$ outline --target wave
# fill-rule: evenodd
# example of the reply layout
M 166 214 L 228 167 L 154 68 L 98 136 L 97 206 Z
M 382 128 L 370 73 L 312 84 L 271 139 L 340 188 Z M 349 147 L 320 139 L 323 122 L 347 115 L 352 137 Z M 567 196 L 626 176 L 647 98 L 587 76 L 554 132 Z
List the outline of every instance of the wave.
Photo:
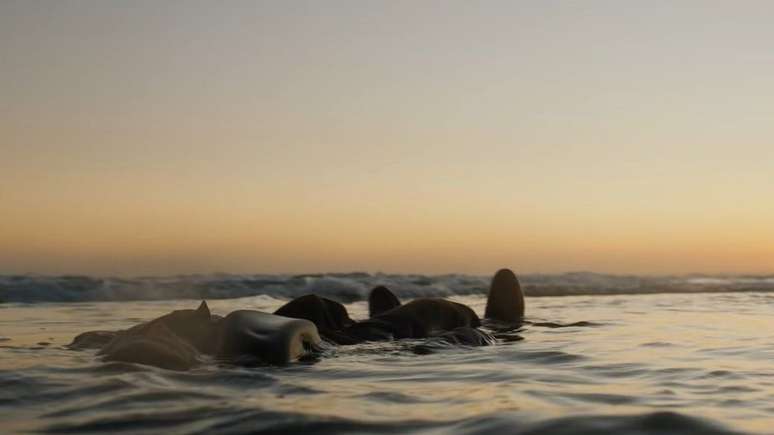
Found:
M 290 299 L 304 294 L 313 293 L 348 303 L 365 299 L 370 289 L 378 285 L 386 285 L 403 299 L 425 296 L 444 297 L 458 295 L 485 294 L 489 284 L 489 277 L 455 274 L 433 276 L 354 272 L 298 275 L 250 275 L 216 274 L 129 278 L 76 276 L 0 275 L 0 302 L 34 303 L 39 302 L 74 302 L 185 299 L 224 299 L 263 295 L 284 299 Z M 629 275 L 613 275 L 588 272 L 573 272 L 561 274 L 526 274 L 519 277 L 527 296 L 603 295 L 626 294 L 714 292 L 736 292 L 751 291 L 774 292 L 774 276 L 709 276 L 699 275 L 658 277 Z
M 639 435 L 646 434 L 692 435 L 699 433 L 709 435 L 740 435 L 740 432 L 731 431 L 713 422 L 672 412 L 657 412 L 639 415 L 621 416 L 600 416 L 588 415 L 550 419 L 528 424 L 524 418 L 515 413 L 487 416 L 455 422 L 437 422 L 415 421 L 381 423 L 357 421 L 329 417 L 227 408 L 201 408 L 188 411 L 175 410 L 151 416 L 134 414 L 114 416 L 74 424 L 54 425 L 45 430 L 46 433 L 79 433 L 121 430 L 133 430 L 150 431 L 176 429 L 183 433 L 235 433 L 271 434 L 282 433 L 332 434 L 354 433 L 361 434 L 392 434 L 397 432 L 419 435 L 442 433 L 455 433 L 469 435 L 504 433 L 523 435 L 547 434 L 552 435 L 601 435 L 610 433 Z M 201 414 L 218 416 L 205 423 L 199 420 Z

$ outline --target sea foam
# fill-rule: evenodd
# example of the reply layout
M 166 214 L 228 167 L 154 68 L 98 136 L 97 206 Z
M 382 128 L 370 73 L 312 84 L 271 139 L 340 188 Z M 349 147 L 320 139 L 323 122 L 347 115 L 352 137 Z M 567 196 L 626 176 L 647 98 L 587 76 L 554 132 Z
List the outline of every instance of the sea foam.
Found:
M 386 285 L 402 299 L 424 296 L 446 297 L 456 295 L 486 294 L 490 278 L 486 276 L 455 274 L 429 276 L 425 275 L 372 273 L 355 272 L 295 275 L 244 274 L 206 274 L 154 277 L 117 278 L 113 277 L 17 275 L 0 275 L 0 302 L 75 302 L 182 299 L 225 299 L 261 295 L 265 295 L 280 299 L 290 299 L 304 294 L 313 293 L 344 302 L 351 302 L 365 299 L 370 289 L 378 285 Z M 588 272 L 573 272 L 561 274 L 524 274 L 519 277 L 526 294 L 532 296 L 717 292 L 774 291 L 774 276 L 711 276 L 699 275 L 677 276 L 657 276 L 613 275 Z

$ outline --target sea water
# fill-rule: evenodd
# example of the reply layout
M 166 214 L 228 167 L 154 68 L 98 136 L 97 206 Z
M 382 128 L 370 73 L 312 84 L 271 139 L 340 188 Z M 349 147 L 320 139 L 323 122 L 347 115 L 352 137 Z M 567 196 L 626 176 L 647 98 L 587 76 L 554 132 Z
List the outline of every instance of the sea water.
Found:
M 429 354 L 417 354 L 414 340 L 331 347 L 315 360 L 280 367 L 257 364 L 244 368 L 212 361 L 186 373 L 139 365 L 101 362 L 94 351 L 70 351 L 65 347 L 80 331 L 122 329 L 177 309 L 197 307 L 198 300 L 108 301 L 48 302 L 7 302 L 0 305 L 0 432 L 88 433 L 156 431 L 166 433 L 347 433 L 480 434 L 673 433 L 774 433 L 774 338 L 770 332 L 774 293 L 748 291 L 732 293 L 643 294 L 546 297 L 526 297 L 528 320 L 549 326 L 525 325 L 517 334 L 521 339 L 478 348 L 455 347 L 439 348 Z M 420 294 L 423 285 L 429 294 L 443 294 L 483 314 L 485 281 L 443 287 L 431 282 L 401 293 L 403 299 Z M 224 314 L 237 309 L 275 310 L 289 298 L 287 291 L 236 298 L 207 300 L 213 313 Z M 346 306 L 353 318 L 366 318 L 367 306 L 354 289 Z M 330 287 L 332 277 L 313 277 L 320 289 Z M 549 327 L 586 321 L 585 326 Z

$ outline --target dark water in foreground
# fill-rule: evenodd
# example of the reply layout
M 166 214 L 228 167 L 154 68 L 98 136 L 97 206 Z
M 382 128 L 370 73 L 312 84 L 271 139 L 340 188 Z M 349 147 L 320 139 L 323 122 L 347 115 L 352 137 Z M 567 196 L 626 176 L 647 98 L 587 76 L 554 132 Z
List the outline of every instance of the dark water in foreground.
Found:
M 3 432 L 113 432 L 238 433 L 249 432 L 469 434 L 521 433 L 525 434 L 774 433 L 774 339 L 770 331 L 774 293 L 717 293 L 527 298 L 529 320 L 560 322 L 591 321 L 596 326 L 559 328 L 526 326 L 520 334 L 524 340 L 480 348 L 449 348 L 425 356 L 412 353 L 410 341 L 333 348 L 319 361 L 282 367 L 235 367 L 212 365 L 184 373 L 134 365 L 98 362 L 92 352 L 74 352 L 63 348 L 77 333 L 92 329 L 120 329 L 178 308 L 195 308 L 196 301 L 0 304 L 0 427 Z M 238 308 L 272 310 L 284 302 L 265 295 L 246 298 L 210 301 L 212 311 L 221 315 Z M 477 295 L 452 297 L 483 312 L 484 297 Z M 347 305 L 354 318 L 365 318 L 365 303 L 357 302 Z

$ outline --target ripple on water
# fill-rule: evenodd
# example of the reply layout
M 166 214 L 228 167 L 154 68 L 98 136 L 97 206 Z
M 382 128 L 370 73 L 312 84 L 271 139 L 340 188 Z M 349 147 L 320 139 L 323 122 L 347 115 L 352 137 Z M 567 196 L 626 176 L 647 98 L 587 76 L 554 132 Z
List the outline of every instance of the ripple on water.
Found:
M 266 434 L 289 433 L 322 434 L 376 434 L 409 433 L 419 435 L 425 434 L 452 433 L 466 435 L 504 434 L 531 435 L 553 435 L 652 434 L 687 435 L 701 434 L 708 435 L 730 435 L 739 434 L 705 421 L 671 412 L 661 412 L 632 416 L 574 416 L 536 421 L 517 413 L 504 413 L 451 422 L 406 421 L 388 422 L 368 422 L 305 414 L 279 413 L 229 407 L 209 407 L 183 411 L 159 412 L 152 414 L 131 414 L 121 418 L 99 418 L 77 424 L 61 424 L 48 427 L 47 433 L 93 433 L 111 431 L 160 431 L 173 428 L 188 433 L 217 433 L 222 434 L 243 433 Z
M 588 359 L 585 356 L 557 350 L 544 350 L 540 351 L 521 351 L 512 355 L 522 361 L 528 361 L 537 364 L 548 364 L 559 365 L 579 362 Z
M 374 391 L 356 396 L 368 400 L 374 400 L 390 404 L 424 403 L 432 402 L 433 400 L 416 396 L 393 391 Z
M 101 379 L 91 381 L 85 380 L 74 382 L 64 379 L 57 379 L 20 375 L 16 376 L 3 374 L 0 378 L 0 399 L 21 405 L 28 404 L 35 404 L 58 403 L 80 397 L 95 396 L 106 394 L 111 394 L 129 387 L 131 384 L 124 380 L 119 378 L 105 380 Z
M 122 394 L 114 394 L 107 400 L 89 400 L 96 396 L 86 395 L 73 405 L 45 414 L 44 417 L 66 417 L 78 415 L 87 415 L 110 411 L 123 412 L 128 412 L 132 410 L 146 410 L 152 407 L 162 406 L 166 408 L 174 408 L 182 406 L 188 406 L 200 400 L 220 399 L 218 395 L 195 391 L 183 391 L 177 389 L 173 390 L 143 391 L 135 391 Z
M 711 370 L 713 371 L 705 372 L 696 377 L 696 379 L 712 379 L 735 380 L 742 380 L 748 378 L 745 374 L 740 372 L 725 370 Z
M 637 434 L 654 434 L 687 435 L 701 434 L 706 435 L 731 435 L 736 433 L 702 420 L 671 412 L 658 412 L 649 414 L 634 416 L 587 416 L 560 418 L 537 424 L 519 433 L 521 435 L 536 435 L 541 434 L 566 435 Z
M 517 433 L 521 434 L 731 434 L 724 429 L 685 415 L 700 416 L 751 431 L 766 433 L 774 415 L 774 371 L 769 367 L 774 346 L 746 321 L 727 312 L 724 327 L 718 329 L 713 307 L 701 297 L 661 295 L 619 299 L 611 306 L 605 298 L 583 298 L 584 317 L 569 320 L 604 320 L 604 327 L 544 328 L 532 325 L 519 332 L 524 342 L 473 349 L 446 348 L 430 355 L 414 355 L 413 341 L 335 347 L 316 363 L 274 367 L 258 364 L 246 367 L 212 361 L 190 372 L 173 372 L 132 364 L 100 362 L 92 352 L 71 352 L 51 346 L 34 351 L 24 347 L 0 348 L 0 367 L 13 370 L 0 370 L 0 425 L 6 431 L 73 433 L 135 432 L 178 433 L 405 433 L 413 435 Z M 543 298 L 530 306 L 535 318 L 547 322 L 566 322 L 567 304 Z M 667 305 L 681 303 L 691 315 L 671 317 L 667 328 L 647 313 L 655 312 L 654 301 Z M 72 331 L 91 329 L 124 305 L 116 303 L 87 309 L 94 324 L 71 326 Z M 142 319 L 183 302 L 149 305 L 128 304 L 124 316 Z M 36 336 L 3 332 L 15 340 L 1 345 L 64 342 L 64 333 L 49 341 L 50 330 Z M 760 312 L 756 322 L 766 325 L 771 306 L 761 306 L 759 297 L 745 309 Z M 35 332 L 40 323 L 31 314 L 22 323 Z M 221 301 L 221 313 L 244 301 Z M 652 413 L 656 409 L 679 409 L 682 414 Z M 539 310 L 540 304 L 557 307 L 557 313 Z M 358 304 L 359 315 L 365 316 L 368 308 Z
M 208 417 L 227 413 L 228 409 L 212 406 L 193 407 L 180 410 L 170 410 L 150 409 L 143 411 L 131 411 L 103 416 L 53 424 L 43 430 L 48 433 L 102 433 L 151 431 L 174 430 L 178 432 L 192 432 L 199 426 L 205 426 Z
M 580 366 L 581 369 L 590 373 L 596 376 L 600 376 L 612 378 L 631 378 L 651 375 L 653 371 L 645 365 L 638 363 L 611 363 L 609 364 L 595 364 Z
M 654 341 L 656 342 L 648 342 L 640 344 L 641 347 L 652 347 L 656 348 L 669 347 L 677 346 L 674 343 L 658 341 Z
M 607 405 L 612 405 L 633 404 L 641 401 L 638 397 L 618 394 L 602 393 L 565 393 L 564 396 L 578 400 L 584 403 L 597 403 Z
M 277 383 L 276 377 L 258 370 L 241 368 L 216 368 L 214 369 L 196 370 L 188 372 L 172 372 L 167 374 L 168 378 L 183 386 L 196 387 L 214 387 L 229 389 L 236 389 L 241 390 L 267 387 Z

